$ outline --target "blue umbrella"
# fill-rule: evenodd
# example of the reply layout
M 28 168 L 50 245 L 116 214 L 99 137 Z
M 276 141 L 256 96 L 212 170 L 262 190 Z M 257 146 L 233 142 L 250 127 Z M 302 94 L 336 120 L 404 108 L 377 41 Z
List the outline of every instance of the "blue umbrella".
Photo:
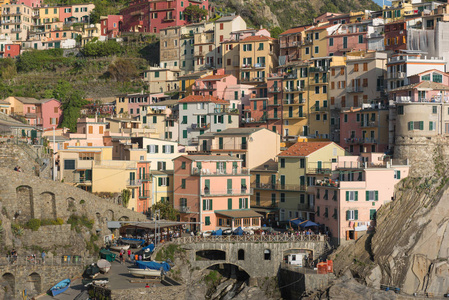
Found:
M 319 226 L 319 225 L 309 220 L 306 221 L 301 223 L 300 226 L 304 228 L 308 227 Z
M 223 234 L 223 230 L 221 229 L 220 229 L 216 231 L 215 234 L 217 236 L 221 236 Z
M 293 219 L 289 221 L 291 225 L 292 224 L 296 226 L 300 226 L 299 225 L 304 222 L 304 220 L 297 218 L 299 219 Z

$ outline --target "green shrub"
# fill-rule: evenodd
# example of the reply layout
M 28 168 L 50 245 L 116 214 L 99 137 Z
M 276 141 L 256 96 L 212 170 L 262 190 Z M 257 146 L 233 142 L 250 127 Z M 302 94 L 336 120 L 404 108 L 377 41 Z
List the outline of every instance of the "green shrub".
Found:
M 11 228 L 13 235 L 18 236 L 22 236 L 24 232 L 23 228 L 20 224 L 12 223 L 11 226 Z
M 94 222 L 93 220 L 89 220 L 87 216 L 83 215 L 84 216 L 71 215 L 67 221 L 67 224 L 70 224 L 72 230 L 76 230 L 77 233 L 81 232 L 81 227 L 85 227 L 92 230 Z
M 36 231 L 40 228 L 41 224 L 41 220 L 37 219 L 31 219 L 25 224 L 25 228 L 30 229 L 34 231 Z

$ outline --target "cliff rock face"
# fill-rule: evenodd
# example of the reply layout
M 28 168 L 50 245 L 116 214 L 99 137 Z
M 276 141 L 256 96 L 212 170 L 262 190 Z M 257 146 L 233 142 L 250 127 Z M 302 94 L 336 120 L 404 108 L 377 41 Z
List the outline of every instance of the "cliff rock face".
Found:
M 313 18 L 325 12 L 341 12 L 346 13 L 350 11 L 360 11 L 365 9 L 378 10 L 380 7 L 371 0 L 353 0 L 349 1 L 337 0 L 324 0 L 326 1 L 312 0 L 308 1 L 304 0 L 295 1 L 291 0 L 251 0 L 247 1 L 239 0 L 212 0 L 211 2 L 216 6 L 219 11 L 230 12 L 235 12 L 243 17 L 247 22 L 249 26 L 257 27 L 262 26 L 270 28 L 278 26 L 283 29 L 287 29 L 294 26 L 308 24 L 312 23 Z
M 355 278 L 365 282 L 370 287 L 379 288 L 384 285 L 400 288 L 402 292 L 409 294 L 418 293 L 418 294 L 429 293 L 441 296 L 449 291 L 449 202 L 448 179 L 443 174 L 437 178 L 433 177 L 421 178 L 408 178 L 400 182 L 397 189 L 394 201 L 382 206 L 377 215 L 377 227 L 375 233 L 364 235 L 355 244 L 351 244 L 341 247 L 338 252 L 334 254 L 336 272 L 341 273 L 348 269 L 352 272 Z M 437 171 L 441 166 L 434 166 Z

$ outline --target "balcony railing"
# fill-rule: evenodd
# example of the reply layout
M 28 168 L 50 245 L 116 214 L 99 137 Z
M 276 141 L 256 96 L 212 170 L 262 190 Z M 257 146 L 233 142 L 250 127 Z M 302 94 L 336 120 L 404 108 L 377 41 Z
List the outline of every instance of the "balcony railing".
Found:
M 363 92 L 363 88 L 360 86 L 356 86 L 354 87 L 347 87 L 346 90 L 348 93 L 361 93 Z
M 267 122 L 267 118 L 265 117 L 262 117 L 258 118 L 243 118 L 242 121 L 244 123 L 265 123 Z
M 220 190 L 212 190 L 205 188 L 201 191 L 201 196 L 230 196 L 235 195 L 233 196 L 242 195 L 252 195 L 253 193 L 253 189 L 251 188 L 230 189 Z
M 128 179 L 127 182 L 127 186 L 140 186 L 142 184 L 142 180 L 132 180 Z
M 373 144 L 377 143 L 377 140 L 374 138 L 345 138 L 345 142 L 349 144 Z
M 361 127 L 377 127 L 378 125 L 378 121 L 369 121 L 367 122 L 363 122 L 361 123 Z
M 218 170 L 212 171 L 208 169 L 204 169 L 194 168 L 193 169 L 191 173 L 193 175 L 217 176 L 222 175 L 250 175 L 250 169 L 242 168 L 233 169 L 229 172 L 226 170 Z
M 219 113 L 235 114 L 239 114 L 239 110 L 234 108 L 214 108 L 214 113 L 218 114 Z
M 282 91 L 283 90 L 279 87 L 270 87 L 268 91 L 272 93 L 278 93 Z
M 175 209 L 179 211 L 181 213 L 187 213 L 191 212 L 191 210 L 190 206 L 175 206 Z
M 283 102 L 286 105 L 300 104 L 304 104 L 305 102 L 305 100 L 304 99 L 300 99 L 296 100 L 297 99 L 284 99 Z
M 326 67 L 320 66 L 318 67 L 310 67 L 309 71 L 312 73 L 325 72 L 329 71 L 328 70 L 328 68 Z
M 153 176 L 151 176 L 153 175 L 148 173 L 146 174 L 142 174 L 140 180 L 143 181 L 152 181 Z
M 308 168 L 307 173 L 310 174 L 324 175 L 328 175 L 332 173 L 332 169 L 328 168 Z
M 306 191 L 307 188 L 306 185 L 295 184 L 291 184 L 265 183 L 255 183 L 251 184 L 251 187 L 256 189 L 275 190 L 294 191 Z
M 220 144 L 218 145 L 213 145 L 211 146 L 211 150 L 247 150 L 248 146 L 247 144 Z
M 151 191 L 147 190 L 143 190 L 139 195 L 139 198 L 143 199 L 146 198 L 150 198 L 151 196 Z
M 191 129 L 194 130 L 206 130 L 210 128 L 210 123 L 206 124 L 202 123 L 200 124 L 195 123 L 191 124 Z

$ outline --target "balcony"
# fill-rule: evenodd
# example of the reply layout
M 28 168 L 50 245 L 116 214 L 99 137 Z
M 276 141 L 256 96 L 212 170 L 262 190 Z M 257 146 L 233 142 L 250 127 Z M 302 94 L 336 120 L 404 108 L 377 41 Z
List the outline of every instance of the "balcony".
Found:
M 20 11 L 7 11 L 2 14 L 4 15 L 20 15 L 23 13 Z
M 257 63 L 252 67 L 255 69 L 264 69 L 266 65 L 261 63 Z
M 361 123 L 361 127 L 367 128 L 368 127 L 378 127 L 378 121 L 366 121 Z
M 192 88 L 193 91 L 207 91 L 216 90 L 216 86 L 211 84 L 212 85 L 193 85 Z
M 324 175 L 330 175 L 332 173 L 332 169 L 330 168 L 308 168 L 307 173 L 307 174 Z
M 147 190 L 142 190 L 138 197 L 138 198 L 142 199 L 146 199 L 151 198 L 151 191 Z
M 187 39 L 192 38 L 194 37 L 193 33 L 188 33 L 186 34 L 181 34 L 181 39 Z
M 287 88 L 284 88 L 284 92 L 288 93 L 303 92 L 304 92 L 304 87 L 289 88 L 285 87 Z
M 284 76 L 283 78 L 286 79 L 297 79 L 297 74 L 295 73 L 291 73 L 289 74 Z
M 252 182 L 251 187 L 255 189 L 272 190 L 292 191 L 306 191 L 307 188 L 306 185 L 294 184 L 284 184 L 264 183 L 253 183 Z
M 267 120 L 280 120 L 280 115 L 276 114 L 272 116 L 269 116 L 268 115 Z
M 256 77 L 252 78 L 242 78 L 241 81 L 243 83 L 260 83 L 265 82 L 265 78 L 263 77 Z
M 234 108 L 214 108 L 214 110 L 213 114 L 234 114 L 238 115 L 239 114 L 239 110 Z
M 202 197 L 203 196 L 241 196 L 239 195 L 245 196 L 249 196 L 253 194 L 253 190 L 251 187 L 250 189 L 246 188 L 234 189 L 214 190 L 210 191 L 210 189 L 206 188 L 204 188 L 201 192 Z
M 284 105 L 290 105 L 301 104 L 305 104 L 305 103 L 304 99 L 297 99 L 299 100 L 293 99 L 284 99 L 283 102 Z
M 304 45 L 311 45 L 313 42 L 313 40 L 311 39 L 304 39 L 301 44 Z
M 211 147 L 211 150 L 247 150 L 248 148 L 248 144 L 224 144 L 214 145 L 214 143 Z
M 374 138 L 345 138 L 345 142 L 348 144 L 376 144 L 377 142 L 378 141 Z
M 206 52 L 207 51 L 201 50 L 197 50 L 194 52 L 194 56 L 199 57 L 197 56 L 201 57 L 205 56 Z
M 91 186 L 92 184 L 92 180 L 90 178 L 88 179 L 82 177 L 75 180 L 76 185 L 77 184 L 80 185 Z
M 310 74 L 311 73 L 327 72 L 328 71 L 328 67 L 318 66 L 320 67 L 310 67 L 309 72 L 310 70 Z
M 230 173 L 226 171 L 228 170 L 218 170 L 212 171 L 208 169 L 205 169 L 193 168 L 191 175 L 197 175 L 212 176 L 231 175 L 250 175 L 250 169 L 242 168 L 233 168 Z
M 162 18 L 164 19 L 161 21 L 166 22 L 172 22 L 176 20 L 171 16 L 169 17 Z
M 302 119 L 306 117 L 302 114 L 295 115 L 291 114 L 293 115 L 284 116 L 284 119 Z
M 15 28 L 11 29 L 11 32 L 14 33 L 18 33 L 22 32 L 22 29 L 20 28 Z
M 267 121 L 267 120 L 266 116 L 262 116 L 264 117 L 256 118 L 244 118 L 242 119 L 242 123 L 246 123 L 250 124 L 257 123 L 266 123 Z
M 356 86 L 354 87 L 347 87 L 346 90 L 348 93 L 363 93 L 363 90 L 361 86 Z
M 148 174 L 143 174 L 141 175 L 141 179 L 139 179 L 143 182 L 144 181 L 149 181 L 151 182 L 153 177 L 152 174 L 146 173 Z
M 267 106 L 272 106 L 276 107 L 282 105 L 278 102 L 276 101 L 272 103 L 268 103 Z
M 202 123 L 200 124 L 195 123 L 191 124 L 191 129 L 194 130 L 206 130 L 210 128 L 210 123 L 206 124 Z
M 142 182 L 142 180 L 132 180 L 128 179 L 127 182 L 126 186 L 131 187 L 136 187 L 141 186 Z
M 190 213 L 191 211 L 191 210 L 190 206 L 175 206 L 174 208 L 180 212 L 181 213 Z
M 387 73 L 387 79 L 391 79 L 404 78 L 406 77 L 406 73 L 404 72 L 391 72 Z
M 279 87 L 270 87 L 268 90 L 268 92 L 273 93 L 278 93 L 282 92 L 282 89 Z

